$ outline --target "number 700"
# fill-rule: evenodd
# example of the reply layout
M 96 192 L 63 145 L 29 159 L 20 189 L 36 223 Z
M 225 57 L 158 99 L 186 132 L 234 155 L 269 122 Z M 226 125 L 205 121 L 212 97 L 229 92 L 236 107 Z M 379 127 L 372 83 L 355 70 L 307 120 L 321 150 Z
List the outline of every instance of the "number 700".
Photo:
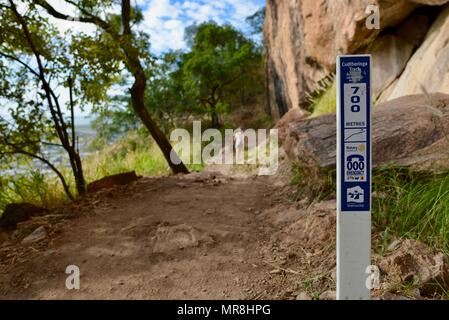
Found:
M 350 88 L 353 89 L 353 94 L 351 97 L 351 111 L 355 113 L 357 113 L 361 111 L 361 108 L 359 104 L 361 100 L 360 94 L 358 94 L 360 87 L 356 86 L 354 86 Z

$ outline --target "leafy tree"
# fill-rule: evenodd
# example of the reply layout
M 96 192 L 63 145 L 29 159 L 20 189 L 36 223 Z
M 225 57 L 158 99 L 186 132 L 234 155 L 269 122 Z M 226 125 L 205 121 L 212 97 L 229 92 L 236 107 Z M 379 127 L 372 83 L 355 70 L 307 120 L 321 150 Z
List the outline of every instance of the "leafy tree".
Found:
M 0 25 L 0 95 L 4 103 L 9 105 L 10 120 L 4 117 L 0 118 L 0 157 L 4 161 L 10 159 L 18 154 L 38 159 L 50 167 L 58 176 L 68 196 L 73 199 L 70 189 L 61 172 L 45 157 L 42 147 L 49 145 L 63 148 L 67 154 L 76 184 L 78 193 L 84 193 L 86 189 L 80 156 L 76 146 L 76 135 L 74 119 L 74 93 L 76 85 L 67 46 L 58 35 L 58 31 L 30 5 L 25 15 L 20 13 L 14 1 L 9 0 L 7 4 L 0 4 L 2 19 Z M 70 99 L 68 106 L 70 116 L 66 117 L 55 88 L 64 85 L 69 91 Z M 59 138 L 59 143 L 54 142 Z
M 247 38 L 239 31 L 228 25 L 222 26 L 211 22 L 198 25 L 194 36 L 191 51 L 184 55 L 180 64 L 185 93 L 194 100 L 205 110 L 209 113 L 212 127 L 221 127 L 220 114 L 229 107 L 230 101 L 235 100 L 236 93 L 235 89 L 239 87 L 245 87 L 245 83 L 253 81 L 260 84 L 260 80 L 254 78 L 255 70 L 260 70 L 262 54 L 260 50 L 253 41 Z
M 180 73 L 179 64 L 181 63 L 183 55 L 181 52 L 171 52 L 164 55 L 156 64 L 153 69 L 153 75 L 150 79 L 148 84 L 149 88 L 147 91 L 146 101 L 150 112 L 161 124 L 166 132 L 170 129 L 176 126 L 177 119 L 183 116 L 187 111 L 192 109 L 193 102 L 184 90 L 182 74 Z
M 173 172 L 178 173 L 188 173 L 187 167 L 180 161 L 171 162 L 171 156 L 176 155 L 169 141 L 153 119 L 145 104 L 145 96 L 149 76 L 146 71 L 152 63 L 148 48 L 149 44 L 147 35 L 136 29 L 136 25 L 142 20 L 142 15 L 138 8 L 131 7 L 131 0 L 121 0 L 119 15 L 112 13 L 117 1 L 107 0 L 98 1 L 90 0 L 63 0 L 65 4 L 74 6 L 81 12 L 79 16 L 73 17 L 54 8 L 47 0 L 34 0 L 34 2 L 43 8 L 51 15 L 59 19 L 72 21 L 74 20 L 95 25 L 98 29 L 102 41 L 98 44 L 102 55 L 89 55 L 85 58 L 91 58 L 91 65 L 98 64 L 99 69 L 111 61 L 117 61 L 123 64 L 134 80 L 130 90 L 133 110 L 147 128 L 162 151 Z M 94 39 L 85 39 L 85 41 L 94 44 Z

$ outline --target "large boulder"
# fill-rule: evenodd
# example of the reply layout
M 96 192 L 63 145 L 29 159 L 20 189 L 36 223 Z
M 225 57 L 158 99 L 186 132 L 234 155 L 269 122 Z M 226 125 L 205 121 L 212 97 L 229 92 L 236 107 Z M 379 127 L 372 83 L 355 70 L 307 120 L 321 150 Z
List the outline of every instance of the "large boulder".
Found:
M 29 203 L 13 203 L 7 205 L 4 210 L 0 218 L 0 228 L 6 230 L 14 229 L 18 223 L 28 220 L 33 217 L 42 215 L 48 212 L 46 208 L 39 207 Z
M 134 171 L 129 172 L 108 176 L 101 179 L 88 184 L 87 191 L 90 193 L 96 192 L 103 189 L 113 188 L 115 186 L 126 185 L 139 179 Z
M 280 140 L 284 140 L 286 138 L 287 130 L 288 132 L 288 127 L 290 123 L 299 121 L 306 118 L 311 114 L 299 108 L 293 108 L 288 111 L 277 123 L 275 127 L 278 131 L 278 136 Z
M 449 146 L 449 95 L 443 94 L 426 95 L 422 94 L 399 98 L 382 104 L 374 108 L 372 122 L 373 166 L 380 166 L 386 165 L 411 166 L 416 169 L 438 171 L 449 167 L 449 154 L 440 150 L 447 150 Z M 305 167 L 318 167 L 322 169 L 334 168 L 336 163 L 336 119 L 335 114 L 323 116 L 291 123 L 286 139 L 283 143 L 286 151 L 290 158 Z

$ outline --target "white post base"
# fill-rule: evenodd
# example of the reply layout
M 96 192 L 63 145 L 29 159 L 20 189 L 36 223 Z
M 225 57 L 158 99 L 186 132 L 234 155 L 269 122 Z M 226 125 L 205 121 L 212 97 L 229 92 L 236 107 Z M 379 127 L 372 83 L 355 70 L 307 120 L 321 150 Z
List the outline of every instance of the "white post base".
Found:
M 337 300 L 370 300 L 370 290 L 368 286 L 370 277 L 370 273 L 365 273 L 371 264 L 371 215 L 366 212 L 337 212 L 337 285 L 337 293 L 336 291 Z

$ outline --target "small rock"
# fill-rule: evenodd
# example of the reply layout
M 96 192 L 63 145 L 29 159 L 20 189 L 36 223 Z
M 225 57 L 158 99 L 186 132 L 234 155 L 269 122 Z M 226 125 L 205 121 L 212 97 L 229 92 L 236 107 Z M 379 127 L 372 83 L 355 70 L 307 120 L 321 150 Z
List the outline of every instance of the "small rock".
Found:
M 310 296 L 305 292 L 295 292 L 294 295 L 296 296 L 296 300 L 312 300 Z
M 44 227 L 42 226 L 33 231 L 33 232 L 22 240 L 22 244 L 31 244 L 39 242 L 43 240 L 47 237 L 47 233 Z
M 271 274 L 282 274 L 282 271 L 279 269 L 274 269 L 269 272 Z
M 198 247 L 201 243 L 206 244 L 212 244 L 214 241 L 212 237 L 207 233 L 191 226 L 184 224 L 179 225 L 169 226 L 160 226 L 157 228 L 154 240 L 153 252 L 160 253 L 183 249 L 191 247 Z
M 319 299 L 322 300 L 336 300 L 336 292 L 331 290 L 327 290 L 329 291 L 326 291 L 321 294 L 320 295 Z
M 215 214 L 216 212 L 216 210 L 211 208 L 207 209 L 206 208 L 205 214 L 208 215 Z
M 397 239 L 395 240 L 391 243 L 389 245 L 387 248 L 387 251 L 393 251 L 399 248 L 400 244 L 401 246 L 402 241 L 401 239 Z
M 411 299 L 401 295 L 395 294 L 390 292 L 386 292 L 382 297 L 382 300 L 411 300 Z

